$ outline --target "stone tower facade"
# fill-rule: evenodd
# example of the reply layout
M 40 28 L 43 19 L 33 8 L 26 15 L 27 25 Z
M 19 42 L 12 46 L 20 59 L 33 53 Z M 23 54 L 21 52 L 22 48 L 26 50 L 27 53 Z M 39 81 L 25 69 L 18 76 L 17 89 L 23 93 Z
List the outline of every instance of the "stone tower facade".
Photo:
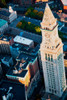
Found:
M 65 71 L 64 65 L 63 50 L 63 45 L 61 39 L 59 37 L 58 32 L 58 28 L 57 19 L 55 19 L 47 3 L 45 9 L 45 10 L 42 22 L 41 23 L 42 38 L 42 42 L 40 46 L 41 59 L 42 63 L 43 71 L 44 78 L 45 88 L 46 92 L 54 94 L 60 97 L 61 97 L 63 93 L 66 88 L 66 84 Z

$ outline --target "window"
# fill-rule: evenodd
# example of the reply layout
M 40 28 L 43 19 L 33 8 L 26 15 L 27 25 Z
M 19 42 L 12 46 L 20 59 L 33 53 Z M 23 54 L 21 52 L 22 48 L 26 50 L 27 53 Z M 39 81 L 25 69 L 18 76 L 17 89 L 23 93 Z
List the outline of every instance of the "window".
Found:
M 51 60 L 53 63 L 53 56 L 51 54 Z
M 51 89 L 48 90 L 51 91 Z
M 50 61 L 50 55 L 48 53 L 48 61 Z
M 52 46 L 52 49 L 54 49 L 54 46 Z
M 45 54 L 45 58 L 47 61 L 47 54 Z

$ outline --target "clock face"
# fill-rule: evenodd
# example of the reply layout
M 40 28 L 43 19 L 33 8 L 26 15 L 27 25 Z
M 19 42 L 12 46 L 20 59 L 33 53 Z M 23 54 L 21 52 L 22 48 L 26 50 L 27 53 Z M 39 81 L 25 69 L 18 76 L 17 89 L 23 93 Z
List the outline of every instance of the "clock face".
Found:
M 49 38 L 50 36 L 47 32 L 45 35 L 46 38 Z

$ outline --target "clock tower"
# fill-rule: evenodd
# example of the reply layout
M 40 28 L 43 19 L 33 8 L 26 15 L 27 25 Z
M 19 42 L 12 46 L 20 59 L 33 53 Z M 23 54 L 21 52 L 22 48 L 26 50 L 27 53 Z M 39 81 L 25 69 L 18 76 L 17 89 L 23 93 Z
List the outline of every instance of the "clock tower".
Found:
M 45 9 L 45 10 L 42 22 L 41 23 L 42 38 L 42 42 L 40 46 L 41 60 L 42 61 L 43 73 L 45 86 L 45 90 L 46 92 L 54 94 L 60 97 L 61 97 L 63 93 L 66 88 L 66 84 L 65 71 L 64 65 L 63 50 L 63 45 L 61 39 L 59 38 L 58 31 L 58 25 L 57 20 L 53 15 L 47 3 Z

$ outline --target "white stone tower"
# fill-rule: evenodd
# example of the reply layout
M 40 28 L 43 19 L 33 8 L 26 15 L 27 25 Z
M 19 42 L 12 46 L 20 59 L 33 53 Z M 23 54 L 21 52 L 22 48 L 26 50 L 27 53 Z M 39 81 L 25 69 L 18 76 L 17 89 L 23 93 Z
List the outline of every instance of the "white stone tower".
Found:
M 40 46 L 41 58 L 42 62 L 43 72 L 45 84 L 45 88 L 46 92 L 54 94 L 60 97 L 61 97 L 63 93 L 66 88 L 66 84 L 65 71 L 64 65 L 63 52 L 63 45 L 61 40 L 58 35 L 58 28 L 57 19 L 55 19 L 47 3 L 45 9 L 45 10 L 42 22 L 41 23 L 42 38 L 42 42 Z
M 9 6 L 9 12 L 12 13 L 14 12 L 11 6 Z

